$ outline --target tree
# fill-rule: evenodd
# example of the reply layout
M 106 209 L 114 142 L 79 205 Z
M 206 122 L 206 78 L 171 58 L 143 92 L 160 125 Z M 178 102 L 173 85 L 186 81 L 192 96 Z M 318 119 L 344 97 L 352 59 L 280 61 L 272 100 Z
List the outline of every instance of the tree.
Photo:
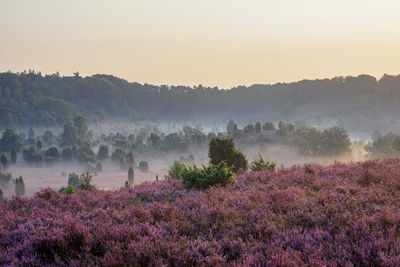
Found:
M 107 145 L 100 145 L 98 153 L 98 159 L 102 161 L 106 160 L 108 158 L 109 154 L 109 149 Z
M 15 180 L 15 191 L 18 196 L 22 196 L 25 195 L 25 184 L 23 179 L 22 176 L 18 176 L 20 177 Z
M 246 126 L 243 128 L 244 133 L 250 133 L 254 132 L 255 128 L 254 129 L 254 125 L 250 124 Z
M 132 151 L 131 151 L 127 154 L 126 159 L 126 164 L 129 166 L 134 166 L 134 155 Z
M 271 122 L 265 122 L 262 127 L 263 130 L 266 131 L 270 130 L 274 130 L 274 128 L 275 128 L 273 123 Z
M 234 128 L 236 124 L 235 124 L 233 120 L 230 120 L 228 123 L 226 130 L 227 130 L 227 134 L 230 136 L 233 136 L 234 132 Z M 236 127 L 237 129 L 237 126 Z
M 73 122 L 69 121 L 69 122 L 65 124 L 63 128 L 63 132 L 61 136 L 62 138 L 62 142 L 64 146 L 71 146 L 75 145 L 76 142 L 78 137 L 78 129 Z
M 123 157 L 120 157 L 120 163 L 119 161 L 120 167 L 121 169 L 125 169 L 125 162 Z
M 28 138 L 31 139 L 35 139 L 35 132 L 33 128 L 29 128 L 28 134 Z
M 13 148 L 18 152 L 22 148 L 22 144 L 20 140 L 20 138 L 14 131 L 14 130 L 8 128 L 3 131 L 3 135 L 1 139 L 0 140 L 0 152 L 10 152 Z
M 174 179 L 178 179 L 182 178 L 182 175 L 185 168 L 185 165 L 179 161 L 175 160 L 171 166 L 168 172 L 169 176 Z
M 214 137 L 210 142 L 209 147 L 209 151 L 210 163 L 216 165 L 223 161 L 225 161 L 228 167 L 232 167 L 234 172 L 237 173 L 240 169 L 247 170 L 248 163 L 246 158 L 242 152 L 236 150 L 235 145 L 232 138 L 222 138 Z
M 128 181 L 129 185 L 133 185 L 134 181 L 134 171 L 132 167 L 129 167 L 128 174 Z
M 77 116 L 75 116 L 73 120 L 74 125 L 77 127 L 77 131 L 78 135 L 80 138 L 84 138 L 86 136 L 88 128 L 87 125 L 86 120 L 83 116 L 79 115 Z
M 256 133 L 260 133 L 261 129 L 261 125 L 260 122 L 257 122 L 255 125 L 255 129 Z
M 259 157 L 259 158 L 252 161 L 250 165 L 250 169 L 253 171 L 258 171 L 265 170 L 274 171 L 276 168 L 276 163 L 267 161 L 264 161 L 264 160 L 260 154 Z
M 10 153 L 11 163 L 14 164 L 16 163 L 17 159 L 17 153 L 14 147 L 13 149 L 11 149 Z
M 150 137 L 151 143 L 153 147 L 157 147 L 159 146 L 161 142 L 161 138 L 156 134 L 155 133 L 151 133 Z
M 10 164 L 10 162 L 8 156 L 6 154 L 2 153 L 0 156 L 0 162 L 2 169 L 3 169 L 7 170 Z
M 40 151 L 42 148 L 42 141 L 40 140 L 38 140 L 36 144 L 36 146 Z
M 149 165 L 147 161 L 140 161 L 139 165 L 139 169 L 143 172 L 148 172 L 149 170 Z
M 62 151 L 62 159 L 65 161 L 71 161 L 73 156 L 73 152 L 71 148 L 69 147 L 64 147 Z

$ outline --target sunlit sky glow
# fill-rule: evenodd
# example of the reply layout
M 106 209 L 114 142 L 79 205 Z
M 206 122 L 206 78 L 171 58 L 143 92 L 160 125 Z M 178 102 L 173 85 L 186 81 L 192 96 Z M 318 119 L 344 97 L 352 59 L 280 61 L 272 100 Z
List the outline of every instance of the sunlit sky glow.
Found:
M 254 83 L 270 83 L 348 75 L 368 74 L 380 77 L 383 73 L 400 74 L 400 1 L 390 0 L 263 0 L 119 0 L 0 0 L 0 71 L 20 71 L 32 69 L 48 73 L 58 72 L 63 75 L 70 75 L 78 70 L 81 75 L 91 75 L 97 73 L 112 74 L 129 80 L 143 83 L 196 85 L 200 84 L 225 88 L 238 85 L 250 85 Z

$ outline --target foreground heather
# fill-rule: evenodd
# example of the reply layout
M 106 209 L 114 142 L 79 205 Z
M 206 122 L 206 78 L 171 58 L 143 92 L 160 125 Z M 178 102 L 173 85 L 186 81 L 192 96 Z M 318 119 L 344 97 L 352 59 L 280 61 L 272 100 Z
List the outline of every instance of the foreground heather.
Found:
M 31 198 L 16 198 L 0 202 L 0 265 L 116 265 L 188 266 L 193 265 L 267 265 L 290 266 L 307 265 L 376 266 L 395 266 L 400 264 L 400 160 L 390 160 L 348 164 L 338 164 L 326 167 L 316 165 L 296 166 L 274 172 L 264 171 L 238 175 L 236 185 L 223 188 L 214 188 L 204 191 L 189 191 L 182 188 L 180 181 L 172 180 L 155 183 L 147 183 L 131 188 L 125 188 L 118 191 L 82 191 L 73 195 L 59 194 L 49 189 L 41 191 Z

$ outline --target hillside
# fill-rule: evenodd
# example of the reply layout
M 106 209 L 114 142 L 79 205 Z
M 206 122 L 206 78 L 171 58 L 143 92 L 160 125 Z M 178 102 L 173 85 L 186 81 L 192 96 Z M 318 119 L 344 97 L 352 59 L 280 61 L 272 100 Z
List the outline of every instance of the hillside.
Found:
M 328 265 L 353 266 L 395 266 L 400 264 L 400 213 L 400 162 L 397 158 L 387 160 L 335 165 L 324 167 L 317 165 L 294 166 L 272 172 L 266 171 L 238 174 L 235 186 L 213 188 L 203 191 L 190 191 L 183 189 L 179 180 L 169 180 L 156 183 L 145 183 L 133 188 L 124 188 L 117 191 L 80 191 L 72 195 L 62 194 L 46 189 L 29 198 L 18 197 L 0 202 L 0 265 L 110 265 L 119 266 L 128 263 L 132 265 L 180 266 L 199 265 L 255 265 L 259 264 L 275 266 Z
M 365 75 L 318 80 L 305 80 L 293 83 L 282 83 L 267 85 L 240 86 L 225 90 L 216 87 L 160 86 L 131 82 L 109 75 L 95 75 L 88 77 L 81 77 L 77 72 L 74 76 L 44 75 L 32 71 L 19 73 L 0 73 L 0 122 L 3 127 L 34 126 L 51 126 L 63 124 L 77 114 L 82 114 L 94 121 L 101 121 L 106 118 L 155 121 L 165 119 L 179 121 L 205 119 L 211 122 L 217 119 L 224 120 L 228 119 L 243 120 L 266 120 L 273 121 L 282 120 L 311 119 L 317 122 L 328 119 L 352 120 L 353 124 L 364 122 L 370 128 L 372 122 L 384 122 L 388 123 L 393 120 L 395 124 L 399 114 L 398 107 L 400 103 L 400 76 L 385 75 L 380 79 Z

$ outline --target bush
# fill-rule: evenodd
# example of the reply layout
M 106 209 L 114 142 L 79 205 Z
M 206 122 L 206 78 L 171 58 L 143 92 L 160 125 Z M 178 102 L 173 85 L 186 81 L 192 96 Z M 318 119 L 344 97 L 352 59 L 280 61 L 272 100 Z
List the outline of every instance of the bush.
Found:
M 4 199 L 3 191 L 0 189 L 0 201 Z
M 265 170 L 274 171 L 276 168 L 276 163 L 267 161 L 264 161 L 264 160 L 261 155 L 260 155 L 258 159 L 253 160 L 250 165 L 250 169 L 253 171 L 258 171 Z
M 2 153 L 0 156 L 0 167 L 3 169 L 7 170 L 10 165 L 10 162 L 8 156 L 6 154 Z
M 74 187 L 69 185 L 69 186 L 61 188 L 59 191 L 60 193 L 69 194 L 74 194 L 75 192 L 75 191 Z
M 274 124 L 271 122 L 265 122 L 262 127 L 263 130 L 266 131 L 270 130 L 274 130 Z
M 123 149 L 119 148 L 118 148 L 112 153 L 111 158 L 111 160 L 115 163 L 119 164 L 120 162 L 121 157 L 125 158 L 125 151 Z
M 202 169 L 197 168 L 196 166 L 185 168 L 182 173 L 182 185 L 186 188 L 205 189 L 211 186 L 221 185 L 224 186 L 235 183 L 234 174 L 231 168 L 230 169 L 224 161 L 216 165 L 210 163 L 209 166 L 203 166 Z
M 98 159 L 102 161 L 106 160 L 108 158 L 109 154 L 109 149 L 107 145 L 100 145 L 98 153 Z
M 15 180 L 15 191 L 18 196 L 22 196 L 25 195 L 25 186 L 22 176 L 21 176 Z
M 169 176 L 174 179 L 178 179 L 182 178 L 183 171 L 185 170 L 185 165 L 179 161 L 175 160 L 171 166 L 168 172 Z
M 225 138 L 227 139 L 215 137 L 211 141 L 209 145 L 209 151 L 210 163 L 216 165 L 223 161 L 225 161 L 228 167 L 232 167 L 234 172 L 237 173 L 240 169 L 247 170 L 247 166 L 248 164 L 247 160 L 242 152 L 236 150 L 234 143 L 232 138 Z
M 62 151 L 62 159 L 65 161 L 71 161 L 73 156 L 73 152 L 71 148 L 69 147 L 64 147 Z
M 134 171 L 132 167 L 129 167 L 128 174 L 128 185 L 133 185 L 134 181 Z
M 143 172 L 148 172 L 149 170 L 149 165 L 147 161 L 141 161 L 139 164 L 139 169 Z
M 11 173 L 8 173 L 0 172 L 0 187 L 4 189 L 7 189 L 9 185 L 12 180 L 12 176 Z
M 15 148 L 11 149 L 10 154 L 11 163 L 14 164 L 16 163 L 17 159 L 17 153 L 15 149 L 13 149 Z
M 79 183 L 79 189 L 84 190 L 89 190 L 93 188 L 92 184 L 91 186 L 91 181 L 92 177 L 88 171 L 80 176 Z
M 71 186 L 75 188 L 78 188 L 80 183 L 79 180 L 79 176 L 77 174 L 73 173 L 71 173 L 70 175 L 69 173 L 68 182 L 68 186 Z

